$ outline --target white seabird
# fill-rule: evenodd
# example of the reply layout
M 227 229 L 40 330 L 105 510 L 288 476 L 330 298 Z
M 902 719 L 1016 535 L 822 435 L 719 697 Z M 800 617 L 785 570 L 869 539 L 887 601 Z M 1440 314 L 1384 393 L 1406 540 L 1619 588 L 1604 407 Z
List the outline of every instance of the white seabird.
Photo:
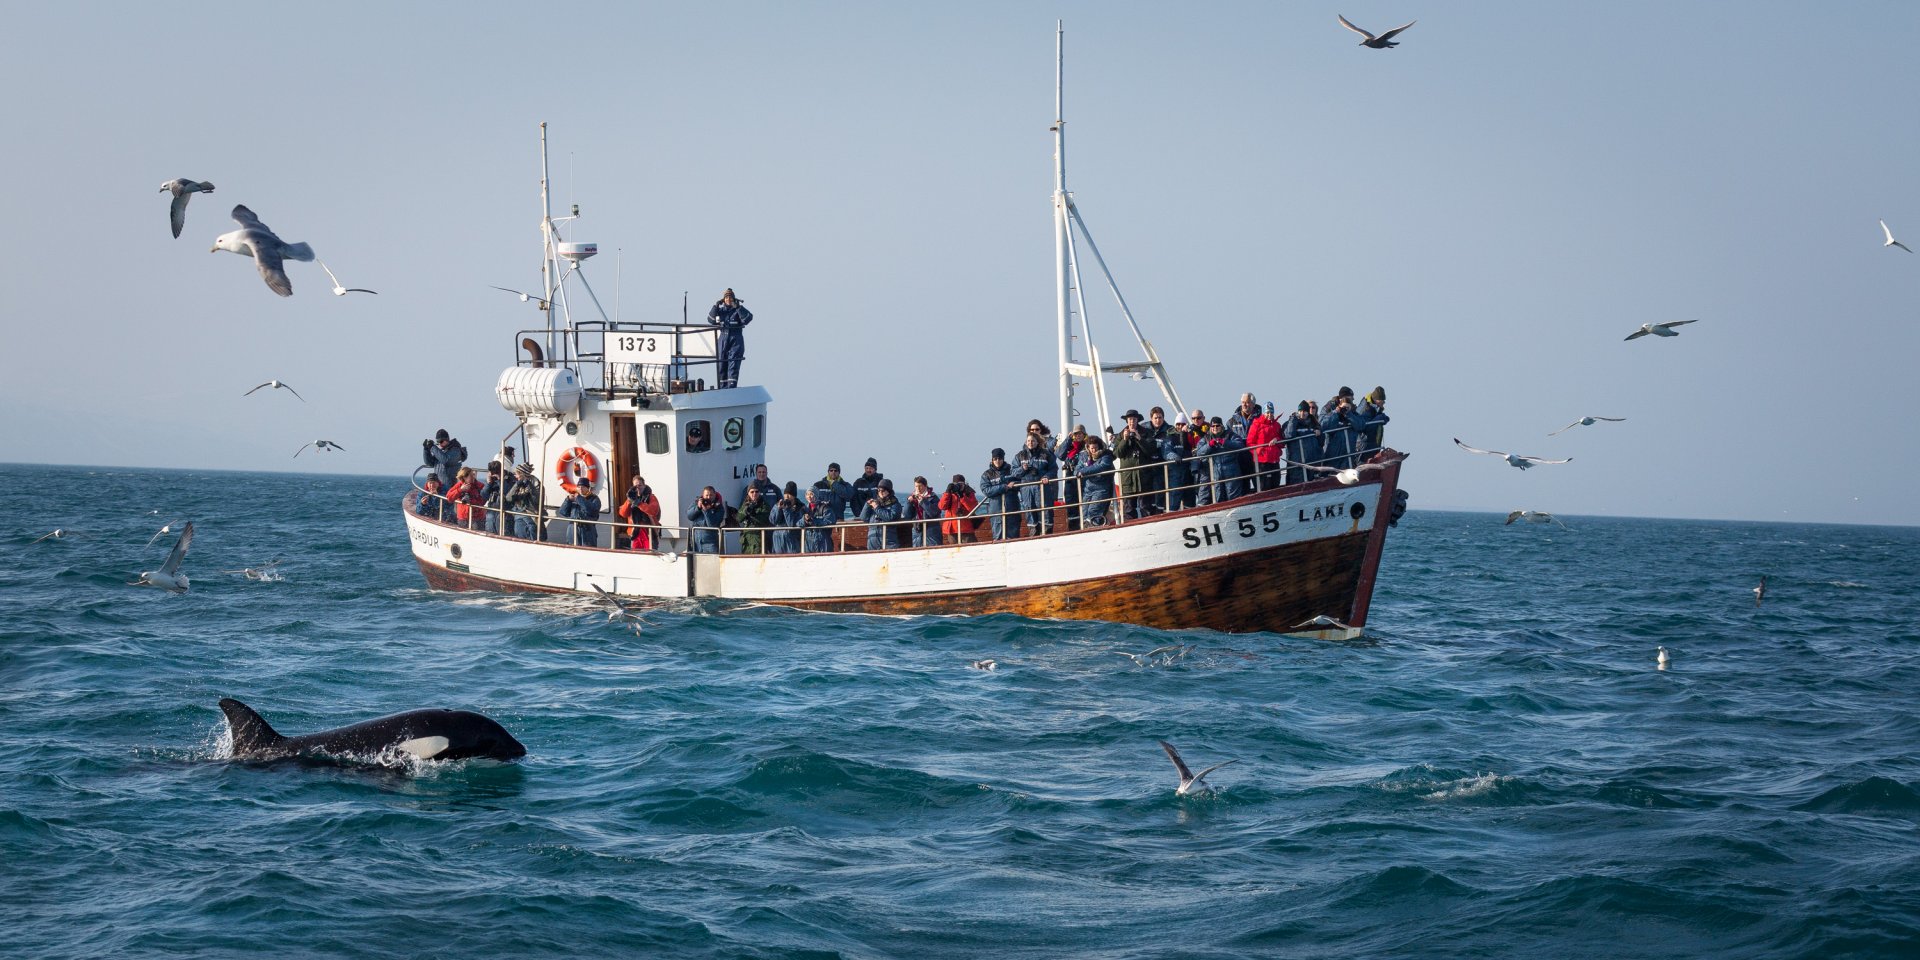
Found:
M 183 523 L 183 520 L 176 520 L 164 525 L 155 532 L 150 538 L 146 546 L 151 546 L 159 537 L 167 534 L 173 531 L 176 525 Z
M 216 186 L 209 182 L 200 182 L 182 178 L 177 178 L 161 184 L 160 192 L 171 192 L 173 196 L 170 206 L 170 221 L 173 238 L 178 238 L 183 231 L 185 210 L 192 194 L 198 192 L 213 193 Z
M 1548 464 L 1562 464 L 1571 462 L 1571 458 L 1555 460 L 1482 449 L 1465 444 L 1457 438 L 1452 438 L 1454 442 L 1466 451 L 1477 454 L 1493 455 L 1505 459 L 1507 463 L 1521 470 L 1525 470 L 1537 465 Z
M 334 285 L 331 291 L 337 296 L 342 296 L 351 292 L 361 292 L 377 295 L 377 291 L 364 288 L 347 288 L 342 285 L 323 261 L 318 261 Z
M 314 448 L 318 451 L 326 451 L 330 449 L 344 451 L 343 447 L 329 440 L 315 440 L 304 445 L 298 450 L 294 456 L 295 459 L 306 449 L 310 447 Z
M 1660 645 L 1657 649 L 1656 661 L 1658 669 L 1663 670 L 1667 669 L 1671 659 L 1666 648 Z
M 293 290 L 282 265 L 286 259 L 308 262 L 316 259 L 312 249 L 307 243 L 286 243 L 260 221 L 258 217 L 244 205 L 236 205 L 231 214 L 233 219 L 242 225 L 242 229 L 223 234 L 216 239 L 210 252 L 225 251 L 253 257 L 260 273 L 267 286 L 280 296 L 291 297 Z
M 549 300 L 541 297 L 536 296 L 517 290 L 491 285 L 490 288 L 514 294 L 523 302 L 535 302 L 539 304 L 544 308 L 551 305 Z
M 283 561 L 280 557 L 258 567 L 247 567 L 239 569 L 222 570 L 221 573 L 242 575 L 245 579 L 250 580 L 268 582 L 280 580 L 280 576 L 275 568 Z
M 1411 27 L 1416 21 L 1411 21 L 1407 24 L 1385 32 L 1377 36 L 1368 31 L 1358 27 L 1341 15 L 1337 14 L 1337 18 L 1341 25 L 1363 37 L 1360 45 L 1375 49 L 1388 49 L 1400 45 L 1391 39 L 1401 32 Z
M 1343 485 L 1352 485 L 1358 483 L 1363 473 L 1382 470 L 1385 464 L 1369 463 L 1356 467 L 1343 469 L 1323 466 L 1309 465 L 1303 465 L 1310 472 L 1333 475 L 1338 482 Z
M 1890 230 L 1883 219 L 1879 221 L 1885 235 L 1885 241 L 1882 247 L 1898 247 L 1910 253 L 1914 252 L 1904 244 L 1894 238 Z
M 304 397 L 299 394 L 294 388 L 284 382 L 275 379 L 271 379 L 254 387 L 244 393 L 243 396 L 247 396 L 261 389 L 269 387 L 276 389 L 285 389 L 304 402 Z
M 1624 422 L 1626 418 L 1591 416 L 1583 416 L 1574 422 L 1550 433 L 1549 436 L 1554 436 L 1578 426 L 1590 426 L 1599 421 L 1618 422 Z
M 57 527 L 56 529 L 35 539 L 28 545 L 32 545 L 50 539 L 63 539 L 72 532 Z
M 978 660 L 970 662 L 970 668 L 985 671 L 994 671 L 998 666 L 997 661 L 992 658 Z
M 1677 326 L 1697 322 L 1697 320 L 1683 320 L 1664 323 L 1650 323 L 1642 324 L 1639 330 L 1627 336 L 1625 340 L 1631 340 L 1650 335 L 1662 337 L 1675 337 L 1679 335 L 1677 331 L 1670 329 Z
M 1766 594 L 1767 586 L 1767 577 L 1763 575 L 1758 585 L 1751 591 L 1755 596 L 1755 607 L 1760 606 Z
M 641 611 L 638 606 L 622 598 L 603 589 L 597 584 L 591 584 L 602 600 L 609 604 L 613 608 L 608 611 L 608 620 L 620 620 L 630 622 L 639 622 Z
M 185 526 L 180 536 L 166 560 L 158 571 L 147 571 L 140 574 L 140 579 L 128 584 L 158 587 L 176 594 L 186 593 L 189 588 L 188 577 L 180 571 L 186 552 L 193 538 L 193 526 L 190 521 Z
M 1205 776 L 1220 768 L 1238 762 L 1237 758 L 1221 762 L 1205 769 L 1196 775 L 1191 772 L 1175 748 L 1169 743 L 1163 740 L 1158 742 L 1177 768 L 1180 778 L 1180 783 L 1175 795 L 1196 795 L 1208 793 L 1211 789 L 1204 784 Z

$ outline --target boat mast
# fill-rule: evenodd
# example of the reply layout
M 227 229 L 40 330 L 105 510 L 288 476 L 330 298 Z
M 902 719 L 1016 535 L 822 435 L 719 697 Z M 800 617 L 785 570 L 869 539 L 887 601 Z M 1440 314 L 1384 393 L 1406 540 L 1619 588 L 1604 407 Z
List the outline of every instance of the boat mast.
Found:
M 1064 166 L 1063 69 L 1064 30 L 1062 20 L 1056 23 L 1056 120 L 1052 128 L 1055 142 L 1055 186 L 1053 196 L 1056 254 L 1056 303 L 1058 338 L 1060 409 L 1057 429 L 1063 437 L 1072 430 L 1074 379 L 1069 366 L 1073 360 L 1069 327 L 1069 295 L 1068 291 L 1070 228 L 1068 216 Z
M 542 245 L 542 278 L 543 300 L 539 307 L 547 315 L 547 332 L 546 357 L 557 358 L 555 320 L 551 300 L 553 296 L 553 252 L 547 140 L 547 125 L 543 120 L 540 124 L 541 168 L 540 188 L 542 211 L 541 227 Z

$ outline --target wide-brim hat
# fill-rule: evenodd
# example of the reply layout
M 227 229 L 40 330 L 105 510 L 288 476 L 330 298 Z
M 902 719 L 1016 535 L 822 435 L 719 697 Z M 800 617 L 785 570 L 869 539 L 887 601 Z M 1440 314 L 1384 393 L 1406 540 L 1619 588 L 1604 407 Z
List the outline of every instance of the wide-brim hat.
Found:
M 1143 419 L 1142 415 L 1135 409 L 1129 409 L 1122 416 L 1123 419 L 1135 419 L 1133 420 Z

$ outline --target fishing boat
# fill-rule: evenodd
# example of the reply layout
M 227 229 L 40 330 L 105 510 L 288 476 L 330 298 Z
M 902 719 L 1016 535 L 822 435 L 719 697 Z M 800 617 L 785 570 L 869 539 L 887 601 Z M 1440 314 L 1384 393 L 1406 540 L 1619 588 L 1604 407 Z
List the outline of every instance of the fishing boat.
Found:
M 703 487 L 736 492 L 769 457 L 772 397 L 761 385 L 722 385 L 721 328 L 682 316 L 675 322 L 609 320 L 585 275 L 596 244 L 563 238 L 579 215 L 553 216 L 546 176 L 547 131 L 541 124 L 542 289 L 519 295 L 543 314 L 543 326 L 515 332 L 516 361 L 495 379 L 495 397 L 517 421 L 498 443 L 521 451 L 541 481 L 541 508 L 516 514 L 475 506 L 460 520 L 423 487 L 424 466 L 401 504 L 413 554 L 430 587 L 450 591 L 556 592 L 658 600 L 677 598 L 751 602 L 835 613 L 962 616 L 996 614 L 1130 623 L 1159 628 L 1352 637 L 1365 625 L 1388 529 L 1406 505 L 1398 483 L 1404 454 L 1378 448 L 1365 460 L 1300 465 L 1299 481 L 1260 491 L 1205 476 L 1201 482 L 1173 483 L 1166 464 L 1150 463 L 1163 511 L 1130 517 L 1113 501 L 1101 523 L 1076 523 L 1079 480 L 1065 476 L 1045 487 L 1051 507 L 1019 537 L 993 539 L 991 517 L 971 513 L 938 545 L 899 546 L 848 514 L 784 554 L 769 530 L 695 528 L 682 521 Z M 1073 424 L 1085 399 L 1098 432 L 1112 433 L 1106 378 L 1115 375 L 1153 382 L 1171 411 L 1187 410 L 1157 352 L 1128 308 L 1066 186 L 1065 129 L 1057 48 L 1053 209 L 1059 421 Z M 1083 258 L 1100 271 L 1140 353 L 1135 359 L 1106 360 L 1094 343 L 1081 281 Z M 564 496 L 584 484 L 613 507 L 640 474 L 663 506 L 661 522 L 609 515 L 594 523 L 555 519 Z

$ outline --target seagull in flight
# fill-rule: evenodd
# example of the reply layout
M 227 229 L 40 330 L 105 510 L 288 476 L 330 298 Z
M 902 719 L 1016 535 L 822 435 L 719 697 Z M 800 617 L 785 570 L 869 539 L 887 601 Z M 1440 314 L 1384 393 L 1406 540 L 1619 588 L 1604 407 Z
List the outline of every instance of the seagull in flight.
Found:
M 1893 246 L 1898 247 L 1910 253 L 1914 252 L 1904 244 L 1894 238 L 1890 230 L 1883 219 L 1879 221 L 1886 238 L 1883 247 Z M 176 201 L 177 205 L 184 203 L 184 200 Z M 178 230 L 177 225 L 176 228 L 176 237 Z
M 151 546 L 159 537 L 174 531 L 175 527 L 183 522 L 182 520 L 176 520 L 164 525 L 155 532 L 150 538 L 146 546 Z
M 523 302 L 533 301 L 540 304 L 543 308 L 551 306 L 550 300 L 513 289 L 490 285 L 490 288 L 514 294 Z
M 629 622 L 638 622 L 642 612 L 638 605 L 626 600 L 601 588 L 598 584 L 591 584 L 602 599 L 612 607 L 608 613 L 608 620 L 621 620 Z
M 364 288 L 347 288 L 342 285 L 323 261 L 318 261 L 334 285 L 331 291 L 337 296 L 342 296 L 351 292 L 361 292 L 377 295 L 377 291 Z
M 251 395 L 252 393 L 264 388 L 271 387 L 275 389 L 285 389 L 304 402 L 304 397 L 299 394 L 296 390 L 286 383 L 275 379 L 271 379 L 256 386 L 242 395 L 244 396 Z
M 128 584 L 162 588 L 176 594 L 186 593 L 189 588 L 188 577 L 179 570 L 193 538 L 193 525 L 188 522 L 165 562 L 158 571 L 147 571 L 140 574 L 140 579 Z
M 1323 474 L 1331 474 L 1341 485 L 1352 485 L 1359 482 L 1362 474 L 1384 469 L 1385 464 L 1369 463 L 1352 468 L 1343 469 L 1324 466 L 1304 465 L 1308 471 Z
M 1337 18 L 1344 27 L 1360 35 L 1364 38 L 1359 45 L 1375 49 L 1388 49 L 1400 45 L 1391 38 L 1409 28 L 1417 21 L 1411 21 L 1407 24 L 1385 32 L 1377 36 L 1368 31 L 1358 27 L 1341 15 L 1337 14 Z
M 1554 460 L 1478 448 L 1465 444 L 1457 438 L 1453 438 L 1454 443 L 1470 453 L 1498 456 L 1506 460 L 1508 464 L 1522 470 L 1529 469 L 1536 465 L 1551 464 L 1562 464 L 1570 462 L 1572 458 Z
M 282 297 L 292 297 L 291 283 L 284 271 L 283 262 L 289 259 L 304 262 L 314 261 L 315 257 L 311 247 L 305 243 L 286 243 L 260 221 L 256 214 L 244 205 L 236 205 L 230 216 L 241 225 L 241 229 L 220 235 L 209 252 L 225 251 L 253 257 L 266 286 Z
M 1175 795 L 1202 795 L 1211 791 L 1204 783 L 1205 776 L 1218 769 L 1239 760 L 1235 759 L 1221 762 L 1203 770 L 1197 775 L 1192 773 L 1175 748 L 1169 743 L 1163 740 L 1158 742 L 1177 768 L 1180 778 L 1180 784 Z
M 1755 607 L 1760 606 L 1766 594 L 1767 581 L 1767 577 L 1763 575 L 1758 585 L 1751 591 L 1755 596 Z
M 319 451 L 335 450 L 344 451 L 343 447 L 329 440 L 315 440 L 301 447 L 294 456 L 295 459 L 306 449 L 311 447 Z
M 1590 426 L 1599 421 L 1618 422 L 1624 422 L 1626 418 L 1590 416 L 1584 416 L 1578 420 L 1550 433 L 1549 436 L 1557 435 L 1576 426 Z
M 36 544 L 49 539 L 63 539 L 74 532 L 63 529 L 58 528 L 36 539 L 28 545 Z
M 182 178 L 177 178 L 161 184 L 160 192 L 171 192 L 173 196 L 170 207 L 170 219 L 173 238 L 177 239 L 183 231 L 185 210 L 192 194 L 197 192 L 212 193 L 215 189 L 215 185 L 209 182 L 200 182 Z
M 1551 522 L 1565 528 L 1565 524 L 1552 514 L 1543 511 L 1521 510 L 1509 512 L 1504 523 L 1509 526 L 1518 520 L 1534 523 L 1544 523 Z
M 1677 337 L 1679 333 L 1670 328 L 1698 321 L 1695 320 L 1682 320 L 1665 323 L 1647 323 L 1642 325 L 1639 330 L 1627 336 L 1625 340 L 1631 340 L 1650 335 L 1662 337 Z

